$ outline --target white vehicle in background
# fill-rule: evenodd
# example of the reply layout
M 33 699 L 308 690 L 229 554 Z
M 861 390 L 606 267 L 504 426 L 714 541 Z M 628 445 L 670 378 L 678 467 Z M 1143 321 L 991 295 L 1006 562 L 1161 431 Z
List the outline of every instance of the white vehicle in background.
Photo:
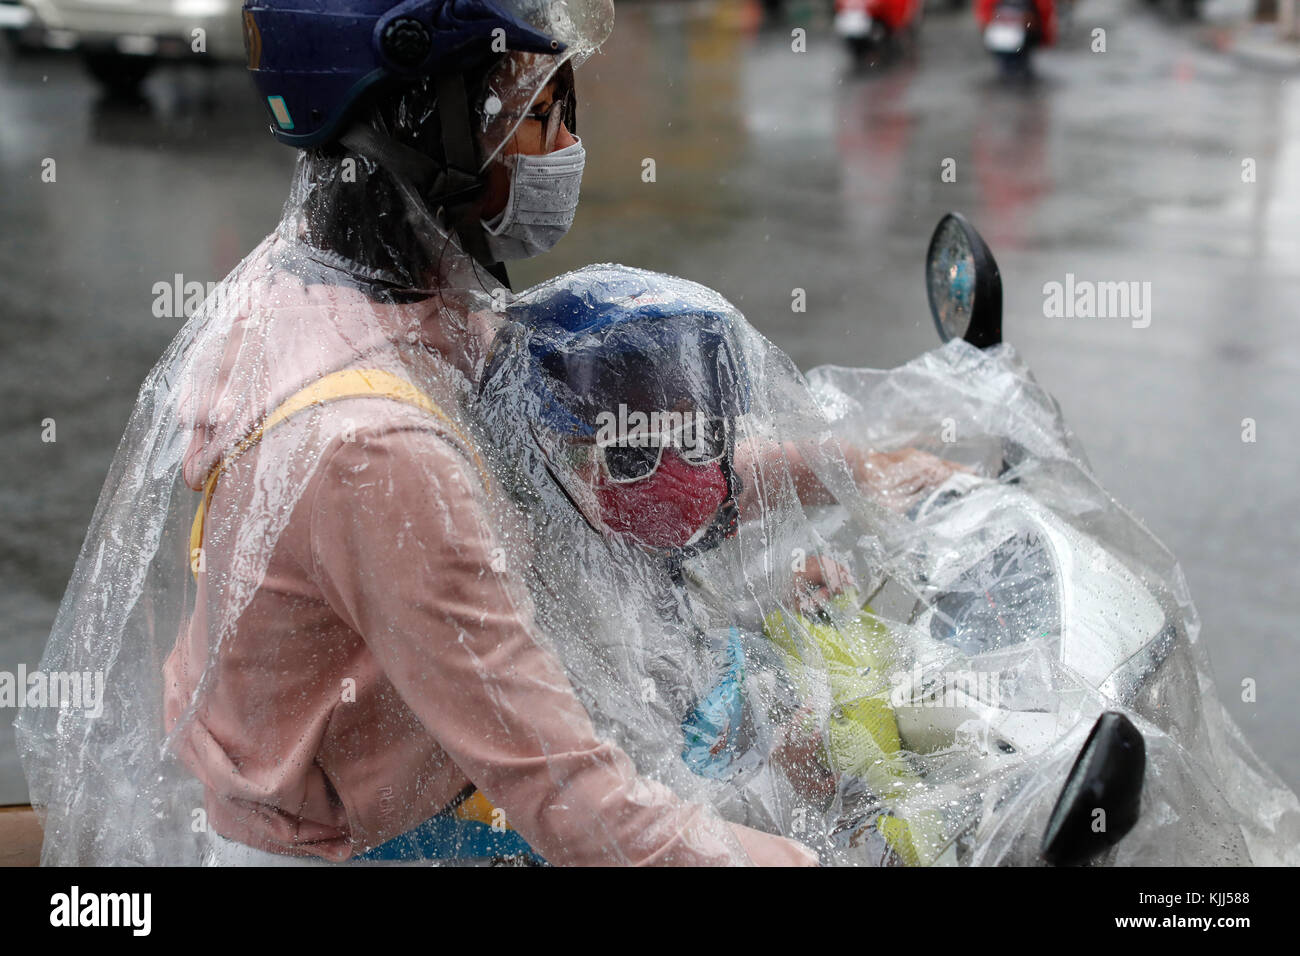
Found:
M 30 5 L 19 0 L 0 0 L 0 34 L 3 34 L 10 47 L 17 50 L 33 49 L 43 47 L 42 27 Z
M 160 62 L 192 62 L 205 65 L 245 60 L 240 0 L 28 0 L 27 5 L 42 26 L 44 46 L 53 49 L 73 51 L 81 55 L 93 77 L 112 94 L 132 94 L 149 72 Z

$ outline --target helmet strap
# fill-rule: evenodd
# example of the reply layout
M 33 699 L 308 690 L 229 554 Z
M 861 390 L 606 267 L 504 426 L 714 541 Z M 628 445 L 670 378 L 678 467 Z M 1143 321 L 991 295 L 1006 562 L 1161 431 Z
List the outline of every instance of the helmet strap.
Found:
M 438 74 L 434 79 L 436 100 L 442 129 L 442 145 L 446 164 L 441 180 L 435 183 L 429 201 L 446 209 L 449 224 L 455 229 L 465 251 L 481 264 L 508 289 L 511 285 L 504 264 L 492 261 L 480 217 L 475 213 L 473 200 L 480 195 L 485 183 L 479 171 L 479 157 L 476 138 L 471 125 L 471 104 L 462 73 Z
M 478 172 L 477 149 L 470 122 L 470 108 L 463 76 L 459 74 L 445 74 L 435 78 L 437 100 L 445 162 L 442 166 L 426 153 L 398 141 L 363 122 L 354 123 L 339 139 L 344 146 L 376 163 L 392 174 L 403 177 L 412 183 L 431 210 L 443 209 L 464 250 L 505 286 L 510 287 L 509 278 L 504 265 L 491 259 L 480 218 L 473 214 L 474 201 L 482 192 L 485 180 Z
M 435 179 L 440 171 L 436 161 L 422 152 L 397 141 L 361 121 L 352 125 L 340 138 L 341 143 L 354 152 L 371 160 L 389 172 L 409 179 L 418 189 L 424 189 Z

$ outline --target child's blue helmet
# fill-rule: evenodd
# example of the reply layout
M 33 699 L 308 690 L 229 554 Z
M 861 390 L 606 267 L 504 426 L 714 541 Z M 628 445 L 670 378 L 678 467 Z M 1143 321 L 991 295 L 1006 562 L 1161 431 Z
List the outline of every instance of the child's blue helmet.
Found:
M 735 419 L 749 408 L 750 390 L 743 352 L 735 333 L 736 309 L 716 292 L 684 279 L 622 266 L 596 265 L 571 273 L 524 292 L 505 312 L 518 326 L 506 329 L 505 338 L 523 335 L 529 368 L 526 389 L 541 424 L 555 432 L 581 438 L 595 436 L 601 414 L 616 413 L 620 405 L 642 412 L 688 409 L 716 418 Z

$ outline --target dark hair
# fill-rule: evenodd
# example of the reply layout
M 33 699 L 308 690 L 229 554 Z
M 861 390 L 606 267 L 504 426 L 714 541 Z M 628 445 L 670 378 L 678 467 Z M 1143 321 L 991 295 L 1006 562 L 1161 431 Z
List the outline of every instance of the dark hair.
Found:
M 422 288 L 432 265 L 426 237 L 419 235 L 420 226 L 406 214 L 406 205 L 394 180 L 376 163 L 335 142 L 308 151 L 311 162 L 321 171 L 329 170 L 328 183 L 308 190 L 303 202 L 309 244 L 352 261 L 368 269 L 391 274 L 409 288 Z M 432 157 L 440 166 L 445 163 L 440 119 L 431 76 L 412 82 L 375 88 L 358 106 L 359 121 L 378 126 L 396 141 Z M 489 74 L 500 58 L 494 58 L 465 74 L 466 87 L 473 108 L 483 101 Z M 342 182 L 342 163 L 346 158 L 354 161 L 355 181 Z

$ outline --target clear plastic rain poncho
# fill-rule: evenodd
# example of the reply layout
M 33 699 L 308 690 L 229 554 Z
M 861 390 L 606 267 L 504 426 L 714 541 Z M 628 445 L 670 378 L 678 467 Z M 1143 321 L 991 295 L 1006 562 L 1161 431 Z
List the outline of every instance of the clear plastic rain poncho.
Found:
M 982 353 L 958 341 L 891 372 L 819 368 L 805 377 L 717 294 L 687 281 L 615 266 L 591 267 L 511 297 L 459 250 L 412 189 L 360 159 L 352 182 L 339 154 L 303 153 L 281 225 L 204 302 L 143 384 L 40 665 L 45 674 L 103 675 L 102 705 L 26 707 L 17 726 L 34 805 L 45 815 L 44 863 L 147 864 L 271 858 L 334 862 L 541 860 L 553 863 L 1033 864 L 1061 791 L 1099 714 L 1119 711 L 1141 732 L 1146 758 L 1137 823 L 1098 863 L 1294 862 L 1300 819 L 1296 798 L 1255 758 L 1215 697 L 1190 600 L 1173 558 L 1098 487 L 1053 404 L 1008 347 Z M 370 118 L 391 131 L 425 116 L 413 101 Z
M 1255 759 L 1216 698 L 1196 638 L 1198 622 L 1175 560 L 1098 486 L 1054 403 L 1007 345 L 985 352 L 958 341 L 893 371 L 819 368 L 804 376 L 716 293 L 683 280 L 612 266 L 593 266 L 525 292 L 513 303 L 484 379 L 479 410 L 511 464 L 503 479 L 523 506 L 535 552 L 527 572 L 539 615 L 597 724 L 650 774 L 737 822 L 792 837 L 817 850 L 822 862 L 852 864 L 1033 864 L 1043 862 L 1043 836 L 1098 716 L 1121 712 L 1140 730 L 1146 758 L 1137 821 L 1117 845 L 1091 858 L 1114 864 L 1198 864 L 1295 861 L 1296 797 Z M 719 500 L 739 504 L 733 523 L 708 521 Z M 705 472 L 718 460 L 733 467 L 732 481 Z M 674 453 L 695 467 L 667 466 Z

